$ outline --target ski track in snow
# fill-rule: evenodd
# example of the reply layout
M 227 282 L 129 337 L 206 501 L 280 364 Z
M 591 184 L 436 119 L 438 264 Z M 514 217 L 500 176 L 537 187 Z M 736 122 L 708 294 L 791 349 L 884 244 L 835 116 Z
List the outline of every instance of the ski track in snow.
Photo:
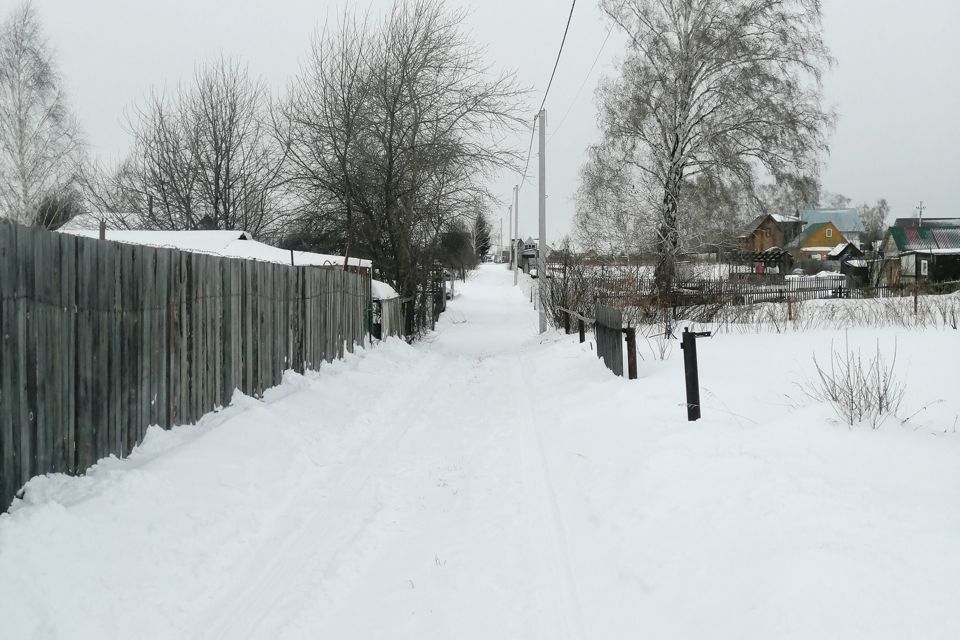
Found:
M 539 583 L 528 595 L 532 604 L 531 637 L 579 640 L 586 638 L 569 557 L 562 518 L 547 469 L 533 406 L 523 372 L 523 344 L 535 335 L 535 315 L 516 290 L 506 299 L 481 299 L 474 302 L 488 317 L 486 321 L 463 295 L 451 305 L 448 330 L 466 335 L 454 340 L 445 331 L 431 337 L 421 349 L 419 360 L 398 385 L 381 397 L 368 420 L 387 426 L 377 442 L 345 469 L 334 485 L 324 489 L 328 497 L 315 503 L 306 517 L 296 502 L 280 518 L 274 538 L 245 561 L 244 584 L 223 594 L 195 623 L 206 639 L 300 637 L 327 625 L 347 631 L 351 620 L 338 620 L 338 606 L 352 597 L 341 592 L 356 586 L 338 578 L 342 558 L 361 556 L 379 544 L 390 547 L 389 519 L 384 514 L 406 521 L 420 539 L 441 546 L 444 533 L 418 527 L 399 506 L 365 493 L 374 478 L 383 483 L 406 483 L 404 464 L 392 460 L 406 437 L 414 450 L 437 438 L 436 429 L 450 430 L 466 415 L 479 420 L 484 439 L 489 439 L 492 420 L 482 418 L 497 403 L 504 443 L 515 442 L 517 482 L 523 488 L 514 498 L 524 515 L 515 522 L 512 534 L 534 564 Z M 480 321 L 481 340 L 471 339 L 471 323 Z M 521 429 L 510 426 L 510 416 L 524 416 Z M 446 560 L 435 557 L 437 568 L 444 569 Z M 452 406 L 459 409 L 456 416 L 444 415 Z M 299 585 L 294 593 L 286 586 Z
M 337 560 L 350 545 L 358 540 L 375 515 L 370 513 L 371 506 L 356 502 L 374 472 L 382 467 L 386 459 L 415 423 L 415 413 L 423 409 L 410 402 L 410 395 L 421 382 L 424 371 L 434 360 L 425 360 L 411 373 L 400 388 L 392 390 L 387 401 L 381 400 L 374 413 L 374 420 L 390 426 L 369 452 L 349 464 L 335 484 L 325 489 L 329 496 L 312 507 L 312 511 L 305 520 L 292 528 L 280 527 L 275 540 L 264 546 L 259 554 L 246 562 L 250 568 L 246 583 L 235 592 L 227 592 L 212 609 L 216 617 L 211 624 L 200 623 L 200 629 L 206 629 L 203 638 L 274 637 L 267 624 L 268 620 L 275 616 L 281 601 L 286 600 L 282 609 L 289 609 L 293 600 L 304 595 L 285 591 L 285 586 L 291 583 L 299 585 L 309 584 L 308 576 L 334 571 Z

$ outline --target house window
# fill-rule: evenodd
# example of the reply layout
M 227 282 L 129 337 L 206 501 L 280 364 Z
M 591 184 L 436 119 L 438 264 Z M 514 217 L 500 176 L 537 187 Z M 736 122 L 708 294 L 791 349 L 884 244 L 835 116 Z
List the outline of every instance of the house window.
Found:
M 921 275 L 926 276 L 928 276 L 928 261 L 924 259 L 920 261 L 920 269 Z
M 833 236 L 832 230 L 831 228 L 827 228 L 825 232 L 826 238 L 832 238 Z

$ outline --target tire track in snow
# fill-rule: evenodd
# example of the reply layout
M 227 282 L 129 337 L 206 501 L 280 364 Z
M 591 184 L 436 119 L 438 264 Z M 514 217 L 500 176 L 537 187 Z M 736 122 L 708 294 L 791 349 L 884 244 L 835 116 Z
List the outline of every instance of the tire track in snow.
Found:
M 544 511 L 542 521 L 551 523 L 548 535 L 551 558 L 560 583 L 559 594 L 555 593 L 554 598 L 557 602 L 558 617 L 564 621 L 563 637 L 584 640 L 588 637 L 585 631 L 581 605 L 572 568 L 565 525 L 551 477 L 538 426 L 539 420 L 531 399 L 533 395 L 527 381 L 529 373 L 521 351 L 516 357 L 519 367 L 512 368 L 520 382 L 511 386 L 528 417 L 523 428 L 523 446 L 524 472 L 538 495 L 532 496 L 538 508 Z M 526 462 L 532 460 L 533 470 Z

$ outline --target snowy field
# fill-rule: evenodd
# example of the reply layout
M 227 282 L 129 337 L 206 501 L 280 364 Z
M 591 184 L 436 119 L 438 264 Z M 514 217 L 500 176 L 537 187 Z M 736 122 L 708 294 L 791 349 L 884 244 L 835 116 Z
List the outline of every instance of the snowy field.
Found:
M 394 340 L 305 377 L 293 374 L 261 400 L 236 395 L 233 405 L 193 426 L 152 433 L 128 460 L 106 459 L 82 478 L 36 478 L 9 514 L 0 516 L 0 637 L 13 639 L 212 638 L 538 638 L 959 638 L 960 630 L 960 334 L 952 330 L 865 329 L 749 334 L 727 332 L 699 344 L 704 419 L 686 423 L 680 346 L 641 361 L 639 381 L 614 378 L 575 336 L 536 335 L 537 315 L 502 265 L 485 265 L 462 287 L 433 334 L 413 347 Z M 899 418 L 889 418 L 879 429 L 841 424 L 829 405 L 810 401 L 798 387 L 815 376 L 812 355 L 825 356 L 845 337 L 868 350 L 897 348 L 897 371 L 908 387 Z

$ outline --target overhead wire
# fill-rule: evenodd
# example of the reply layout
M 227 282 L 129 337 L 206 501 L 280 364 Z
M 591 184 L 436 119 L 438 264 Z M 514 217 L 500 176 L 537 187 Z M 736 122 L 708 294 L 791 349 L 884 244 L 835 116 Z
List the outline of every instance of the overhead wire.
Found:
M 613 32 L 613 24 L 608 29 L 606 36 L 591 65 L 573 98 L 567 110 L 554 130 L 547 139 L 547 144 L 556 135 L 572 111 L 582 91 L 592 74 Z
M 572 20 L 572 16 L 576 5 L 576 0 L 572 0 L 571 6 L 566 23 L 563 35 L 553 68 L 540 106 L 537 113 L 534 117 L 525 165 L 518 190 L 521 190 L 525 183 L 532 151 L 533 140 L 535 135 L 537 118 L 543 109 L 552 86 Z

